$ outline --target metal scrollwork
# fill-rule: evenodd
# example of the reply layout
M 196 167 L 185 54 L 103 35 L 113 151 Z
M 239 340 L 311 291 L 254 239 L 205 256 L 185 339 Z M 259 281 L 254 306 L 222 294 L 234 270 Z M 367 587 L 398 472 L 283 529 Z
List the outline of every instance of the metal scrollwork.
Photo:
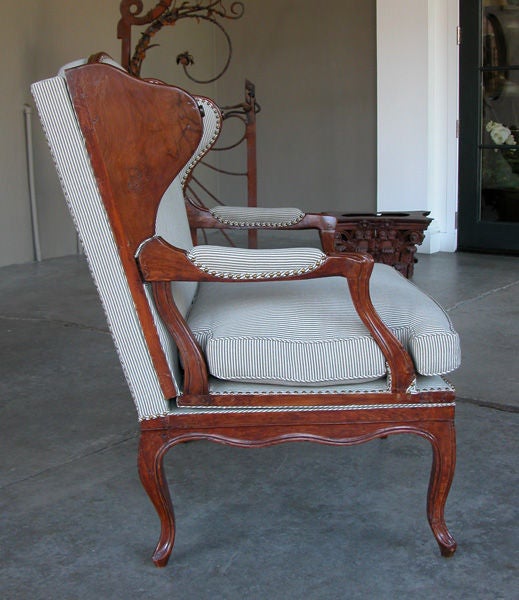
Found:
M 191 80 L 197 83 L 210 83 L 220 78 L 227 70 L 232 57 L 232 45 L 230 37 L 225 29 L 218 19 L 238 19 L 242 17 L 245 10 L 243 2 L 235 0 L 227 8 L 224 0 L 208 0 L 194 3 L 183 0 L 162 0 L 152 9 L 142 16 L 143 4 L 141 0 L 122 0 L 120 8 L 122 17 L 118 27 L 118 37 L 124 40 L 127 34 L 128 28 L 134 25 L 144 25 L 149 23 L 148 27 L 142 32 L 141 37 L 135 48 L 133 55 L 126 66 L 132 75 L 139 76 L 142 64 L 148 50 L 159 45 L 151 43 L 155 36 L 163 27 L 175 25 L 180 19 L 193 18 L 198 22 L 203 21 L 208 22 L 216 26 L 223 33 L 227 46 L 227 56 L 224 66 L 214 77 L 202 80 L 191 75 L 189 68 L 195 62 L 193 57 L 187 50 L 177 56 L 176 62 L 181 65 L 186 76 Z
M 117 36 L 122 42 L 122 66 L 135 76 L 140 77 L 141 67 L 148 50 L 159 45 L 153 42 L 156 34 L 166 26 L 173 26 L 180 20 L 190 18 L 199 22 L 207 22 L 217 27 L 225 38 L 227 50 L 225 64 L 215 76 L 205 80 L 195 78 L 189 71 L 190 67 L 195 64 L 195 57 L 187 50 L 177 55 L 176 62 L 191 81 L 201 84 L 211 83 L 220 78 L 228 69 L 232 56 L 232 45 L 230 37 L 219 20 L 235 20 L 241 18 L 245 11 L 245 3 L 239 0 L 161 0 L 145 13 L 143 0 L 120 0 L 120 18 L 117 28 Z M 245 96 L 244 101 L 236 105 L 220 107 L 224 120 L 238 119 L 243 123 L 245 130 L 237 141 L 211 149 L 215 151 L 230 151 L 245 142 L 247 166 L 245 172 L 233 172 L 221 169 L 202 159 L 196 168 L 204 167 L 226 175 L 247 178 L 247 207 L 257 207 L 256 121 L 256 115 L 261 110 L 256 98 L 254 84 L 247 80 L 245 84 Z M 196 175 L 192 172 L 185 190 L 186 200 L 195 205 L 206 208 L 204 200 L 211 204 L 223 204 L 220 200 L 208 189 Z M 132 53 L 131 40 L 131 26 L 146 27 Z M 256 231 L 250 229 L 248 233 L 249 247 L 256 247 Z M 230 245 L 234 245 L 233 240 L 221 229 L 222 235 L 227 239 Z

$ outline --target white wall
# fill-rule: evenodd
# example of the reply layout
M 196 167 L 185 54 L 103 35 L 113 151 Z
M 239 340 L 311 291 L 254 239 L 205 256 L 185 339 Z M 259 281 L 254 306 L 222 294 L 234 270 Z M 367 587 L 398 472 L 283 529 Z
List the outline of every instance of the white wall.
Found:
M 226 102 L 236 101 L 241 95 L 244 75 L 255 82 L 262 111 L 258 117 L 258 203 L 269 206 L 298 206 L 305 210 L 371 211 L 376 209 L 376 26 L 375 1 L 333 0 L 318 4 L 313 0 L 263 0 L 246 2 L 246 13 L 239 25 L 234 26 L 232 36 L 235 53 L 229 78 L 218 83 L 218 94 Z
M 2 103 L 0 113 L 0 129 L 1 133 L 0 150 L 0 264 L 7 264 L 32 260 L 33 256 L 31 237 L 30 214 L 26 173 L 23 108 L 24 104 L 28 99 L 28 77 L 27 72 L 31 67 L 32 60 L 30 49 L 25 46 L 19 49 L 20 39 L 33 39 L 36 28 L 33 20 L 13 17 L 19 13 L 19 1 L 9 0 L 2 7 L 3 16 L 9 15 L 6 23 L 4 19 L 3 42 L 9 51 L 3 52 L 2 65 Z M 37 0 L 28 0 L 24 10 L 26 15 L 36 8 Z
M 377 51 L 378 139 L 377 162 L 378 166 L 377 205 L 380 211 L 416 210 L 420 209 L 429 210 L 434 220 L 420 249 L 425 252 L 454 251 L 456 247 L 457 175 L 457 150 L 456 127 L 458 96 L 457 81 L 458 77 L 457 64 L 456 26 L 458 22 L 457 0 L 377 0 Z
M 456 198 L 457 146 L 454 136 L 457 92 L 457 50 L 455 46 L 456 0 L 373 0 L 360 4 L 351 0 L 329 0 L 318 14 L 313 0 L 247 0 L 244 19 L 228 24 L 235 51 L 229 74 L 205 92 L 223 102 L 237 102 L 243 97 L 243 77 L 248 76 L 258 85 L 258 95 L 264 111 L 258 118 L 259 201 L 265 205 L 298 205 L 307 210 L 381 210 L 428 209 L 436 219 L 424 249 L 454 250 Z M 33 260 L 24 135 L 23 104 L 32 102 L 28 88 L 32 81 L 53 75 L 63 63 L 101 49 L 120 56 L 120 42 L 114 37 L 120 9 L 118 0 L 25 0 L 22 7 L 16 0 L 3 0 L 4 52 L 0 104 L 0 265 Z M 36 116 L 33 120 L 37 195 L 43 258 L 76 252 L 76 239 Z M 218 34 L 196 26 L 183 32 L 179 24 L 173 35 L 195 54 L 199 66 L 205 65 L 221 51 Z M 166 46 L 150 51 L 158 57 L 149 61 L 150 76 L 161 69 L 165 79 L 197 92 L 201 90 L 181 77 L 169 77 L 162 62 L 170 58 Z M 378 119 L 374 95 L 378 94 Z M 378 60 L 378 87 L 375 79 Z
M 242 101 L 244 76 L 256 82 L 263 113 L 258 117 L 259 203 L 265 205 L 295 205 L 307 210 L 374 210 L 376 206 L 376 97 L 375 0 L 359 4 L 351 0 L 331 0 L 317 11 L 314 0 L 245 0 L 246 14 L 240 21 L 226 22 L 235 50 L 229 73 L 216 85 L 205 87 L 193 85 L 174 64 L 176 53 L 189 49 L 196 56 L 195 72 L 209 71 L 219 62 L 222 49 L 218 32 L 212 26 L 181 23 L 160 33 L 154 41 L 162 45 L 151 50 L 142 74 L 163 77 L 166 81 L 184 86 L 191 91 L 215 96 L 220 104 Z M 116 38 L 116 27 L 119 17 L 119 0 L 27 0 L 23 3 L 8 0 L 2 12 L 7 51 L 4 55 L 3 75 L 7 85 L 0 99 L 2 130 L 0 176 L 2 181 L 0 211 L 0 265 L 33 260 L 23 125 L 23 105 L 32 102 L 28 88 L 32 81 L 53 75 L 62 64 L 102 49 L 119 58 L 121 44 Z M 33 116 L 35 176 L 43 258 L 76 252 L 76 239 L 37 118 Z M 222 194 L 229 202 L 243 202 L 243 195 L 221 181 Z M 146 9 L 155 4 L 151 0 L 144 3 Z M 176 41 L 176 48 L 172 48 L 167 38 Z
M 153 40 L 161 45 L 149 51 L 142 74 L 158 76 L 195 92 L 213 96 L 220 105 L 234 104 L 243 100 L 245 76 L 256 84 L 257 97 L 263 111 L 257 117 L 258 203 L 265 206 L 296 206 L 309 211 L 363 211 L 376 209 L 376 78 L 375 0 L 360 3 L 356 0 L 330 0 L 317 9 L 314 0 L 245 0 L 245 14 L 240 20 L 221 20 L 232 40 L 233 56 L 228 72 L 212 86 L 199 86 L 189 81 L 175 64 L 175 56 L 188 48 L 196 60 L 191 72 L 200 79 L 216 73 L 226 51 L 223 35 L 212 25 L 180 21 L 172 28 L 162 30 Z M 238 180 L 223 177 L 220 181 L 221 197 L 228 203 L 243 203 L 245 184 L 233 185 Z M 242 151 L 240 157 L 220 154 L 223 169 L 245 171 L 245 155 Z M 164 57 L 170 57 L 169 68 L 165 68 Z M 200 38 L 200 31 L 205 32 L 205 39 Z

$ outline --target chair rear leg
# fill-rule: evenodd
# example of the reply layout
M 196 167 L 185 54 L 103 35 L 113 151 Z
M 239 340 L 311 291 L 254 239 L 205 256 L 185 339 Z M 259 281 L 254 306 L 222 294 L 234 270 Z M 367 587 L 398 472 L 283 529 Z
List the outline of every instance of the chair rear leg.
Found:
M 164 471 L 163 463 L 165 454 L 171 445 L 160 430 L 141 431 L 138 458 L 138 468 L 141 482 L 156 510 L 160 520 L 161 530 L 160 537 L 152 557 L 154 564 L 158 567 L 165 567 L 168 561 L 174 544 L 175 534 L 175 517 L 167 480 Z
M 446 525 L 444 515 L 444 509 L 454 475 L 456 456 L 455 424 L 451 421 L 436 422 L 428 431 L 433 435 L 430 439 L 433 449 L 433 460 L 428 492 L 427 505 L 427 513 L 429 524 L 438 543 L 442 556 L 449 557 L 453 555 L 457 546 Z

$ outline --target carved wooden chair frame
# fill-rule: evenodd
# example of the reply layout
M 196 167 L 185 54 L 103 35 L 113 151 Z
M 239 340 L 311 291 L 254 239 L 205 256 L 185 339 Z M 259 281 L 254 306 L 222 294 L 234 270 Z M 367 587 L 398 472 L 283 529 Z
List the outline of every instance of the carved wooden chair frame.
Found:
M 163 463 L 167 451 L 177 444 L 194 440 L 207 440 L 227 445 L 251 448 L 298 441 L 347 446 L 396 434 L 416 434 L 432 444 L 432 467 L 427 498 L 427 517 L 443 556 L 452 556 L 457 546 L 445 523 L 444 510 L 455 466 L 454 390 L 450 387 L 421 391 L 414 388 L 415 372 L 411 358 L 377 314 L 370 299 L 369 282 L 374 261 L 367 255 L 329 253 L 321 265 L 311 272 L 291 275 L 271 273 L 253 278 L 258 281 L 278 279 L 295 280 L 336 276 L 346 278 L 357 313 L 383 352 L 391 375 L 387 391 L 354 393 L 211 394 L 205 356 L 172 298 L 170 281 L 226 281 L 238 286 L 243 279 L 206 272 L 192 263 L 185 250 L 174 247 L 155 235 L 154 222 L 163 192 L 196 149 L 202 134 L 202 120 L 196 101 L 183 90 L 154 81 L 142 81 L 106 65 L 92 64 L 66 71 L 69 93 L 87 148 L 94 174 L 114 235 L 135 308 L 165 400 L 172 399 L 171 411 L 141 419 L 138 464 L 141 481 L 159 516 L 162 531 L 152 559 L 157 566 L 164 566 L 169 558 L 175 538 L 175 520 Z M 150 283 L 157 310 L 179 349 L 184 371 L 183 391 L 180 398 L 158 337 L 142 282 Z M 292 229 L 314 227 L 320 231 L 325 251 L 333 251 L 334 218 L 308 215 Z M 194 226 L 223 226 L 202 210 L 190 215 Z

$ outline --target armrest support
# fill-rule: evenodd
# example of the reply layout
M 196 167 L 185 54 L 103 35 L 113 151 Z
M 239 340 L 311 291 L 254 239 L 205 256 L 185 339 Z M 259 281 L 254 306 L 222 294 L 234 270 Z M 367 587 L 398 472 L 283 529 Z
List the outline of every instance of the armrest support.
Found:
M 391 391 L 405 396 L 415 379 L 414 365 L 409 355 L 397 339 L 385 325 L 373 306 L 369 291 L 369 281 L 373 267 L 373 259 L 368 255 L 344 253 L 327 256 L 317 249 L 263 250 L 253 250 L 205 246 L 195 247 L 189 253 L 172 246 L 160 238 L 151 238 L 142 245 L 136 258 L 144 280 L 152 283 L 157 307 L 171 334 L 178 343 L 185 367 L 191 364 L 200 365 L 203 355 L 189 329 L 174 307 L 174 303 L 164 283 L 171 281 L 229 282 L 279 280 L 297 280 L 322 277 L 341 276 L 347 279 L 352 300 L 358 315 L 371 334 L 386 358 L 391 375 Z M 205 393 L 207 393 L 207 371 L 205 375 Z M 197 367 L 201 377 L 203 370 Z M 190 382 L 198 378 L 191 377 Z

